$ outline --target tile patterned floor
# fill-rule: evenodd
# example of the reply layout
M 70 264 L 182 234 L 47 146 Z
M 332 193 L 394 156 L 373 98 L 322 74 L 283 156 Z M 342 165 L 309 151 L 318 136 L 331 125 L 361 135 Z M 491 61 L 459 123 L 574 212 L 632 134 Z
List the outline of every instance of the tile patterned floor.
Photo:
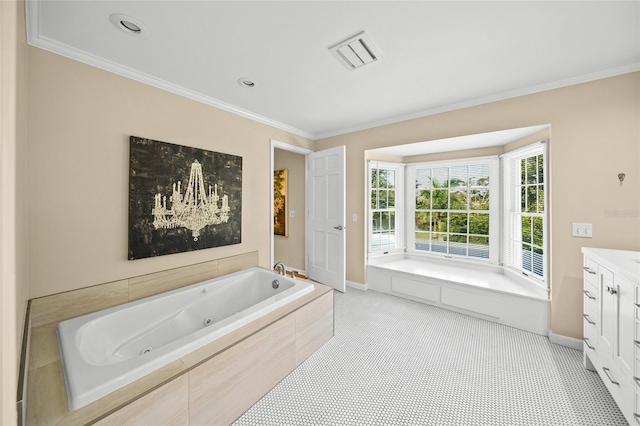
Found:
M 325 345 L 236 421 L 235 425 L 452 425 L 627 425 L 626 421 L 597 375 L 582 368 L 582 352 L 553 344 L 545 337 L 431 306 L 371 291 L 364 292 L 349 288 L 346 294 L 335 294 L 335 337 Z

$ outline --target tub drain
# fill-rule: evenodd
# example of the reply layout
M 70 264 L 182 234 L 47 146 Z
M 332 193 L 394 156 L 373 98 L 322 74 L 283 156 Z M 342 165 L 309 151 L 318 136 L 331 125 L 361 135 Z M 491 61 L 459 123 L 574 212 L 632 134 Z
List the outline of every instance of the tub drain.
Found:
M 152 348 L 154 347 L 150 346 L 145 348 L 140 352 L 140 355 L 144 355 L 149 353 L 154 349 Z
M 204 326 L 208 326 L 212 324 L 213 323 L 213 319 L 211 317 L 207 317 L 203 322 Z

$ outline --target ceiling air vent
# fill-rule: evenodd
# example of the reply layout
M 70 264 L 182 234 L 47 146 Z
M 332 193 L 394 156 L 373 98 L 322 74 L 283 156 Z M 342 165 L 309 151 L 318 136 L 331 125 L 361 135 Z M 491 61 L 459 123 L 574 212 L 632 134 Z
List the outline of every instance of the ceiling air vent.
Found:
M 356 35 L 335 45 L 329 49 L 333 55 L 337 57 L 348 69 L 355 69 L 379 60 L 382 56 L 369 37 L 364 31 Z

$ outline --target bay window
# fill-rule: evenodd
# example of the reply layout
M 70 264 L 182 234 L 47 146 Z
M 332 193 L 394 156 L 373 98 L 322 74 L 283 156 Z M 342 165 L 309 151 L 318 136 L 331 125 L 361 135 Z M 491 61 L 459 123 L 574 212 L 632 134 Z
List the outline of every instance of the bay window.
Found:
M 547 254 L 546 163 L 545 143 L 538 143 L 497 157 L 487 157 L 412 164 L 401 164 L 369 161 L 369 227 L 368 238 L 370 255 L 404 251 L 409 253 L 443 257 L 495 264 L 542 282 L 547 280 Z

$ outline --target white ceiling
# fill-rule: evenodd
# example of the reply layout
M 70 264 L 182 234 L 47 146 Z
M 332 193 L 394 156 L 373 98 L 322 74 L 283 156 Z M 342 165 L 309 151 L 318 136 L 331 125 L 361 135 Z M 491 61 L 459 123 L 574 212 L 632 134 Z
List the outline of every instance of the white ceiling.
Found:
M 316 139 L 604 77 L 640 70 L 640 1 L 532 1 L 528 2 L 342 1 L 81 1 L 27 0 L 28 39 L 31 44 L 257 120 L 312 139 Z M 349 70 L 328 51 L 337 43 L 364 30 L 384 57 L 357 70 Z M 116 12 L 130 16 L 146 27 L 142 36 L 126 34 L 111 23 L 109 17 Z M 255 88 L 244 88 L 236 82 L 243 76 L 259 83 Z

